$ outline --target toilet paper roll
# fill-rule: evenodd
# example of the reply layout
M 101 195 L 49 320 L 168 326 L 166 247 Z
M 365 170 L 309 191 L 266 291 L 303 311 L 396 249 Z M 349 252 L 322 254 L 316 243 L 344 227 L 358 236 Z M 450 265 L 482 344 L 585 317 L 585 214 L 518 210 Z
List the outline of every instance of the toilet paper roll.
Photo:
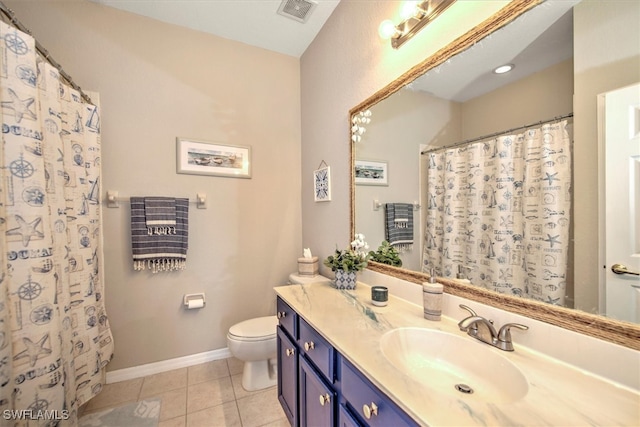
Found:
M 187 309 L 196 309 L 203 308 L 204 306 L 204 300 L 199 298 L 197 299 L 192 299 L 187 302 Z

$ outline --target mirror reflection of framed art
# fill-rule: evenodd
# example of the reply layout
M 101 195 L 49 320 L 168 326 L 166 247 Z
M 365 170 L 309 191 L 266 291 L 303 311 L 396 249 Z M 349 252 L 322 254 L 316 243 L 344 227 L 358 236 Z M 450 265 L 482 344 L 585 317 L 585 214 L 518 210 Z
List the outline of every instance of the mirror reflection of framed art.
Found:
M 381 161 L 377 161 L 355 160 L 355 184 L 360 185 L 376 185 L 385 186 L 389 185 L 388 176 L 388 166 L 387 162 Z

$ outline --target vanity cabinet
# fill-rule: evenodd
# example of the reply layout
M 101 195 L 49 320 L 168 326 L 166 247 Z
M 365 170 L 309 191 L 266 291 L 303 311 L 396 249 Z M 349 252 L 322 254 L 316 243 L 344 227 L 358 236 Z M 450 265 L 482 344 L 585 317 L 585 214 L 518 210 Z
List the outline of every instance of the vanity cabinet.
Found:
M 379 390 L 356 368 L 341 355 L 312 327 L 285 302 L 278 297 L 278 312 L 279 324 L 277 332 L 278 360 L 278 398 L 292 427 L 321 426 L 338 426 L 345 427 L 368 426 L 417 426 L 417 424 L 384 394 Z

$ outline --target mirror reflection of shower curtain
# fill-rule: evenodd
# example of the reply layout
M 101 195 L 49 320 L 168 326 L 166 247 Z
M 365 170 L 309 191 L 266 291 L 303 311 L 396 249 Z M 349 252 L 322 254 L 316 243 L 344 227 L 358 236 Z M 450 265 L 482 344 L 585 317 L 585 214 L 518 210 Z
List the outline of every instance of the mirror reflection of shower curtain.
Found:
M 105 381 L 105 367 L 113 355 L 113 341 L 104 305 L 101 220 L 99 200 L 100 160 L 100 124 L 98 106 L 83 103 L 79 93 L 63 82 L 57 69 L 37 57 L 34 38 L 4 23 L 0 23 L 1 74 L 0 81 L 2 140 L 0 147 L 0 261 L 2 268 L 0 279 L 0 410 L 31 410 L 37 420 L 68 419 L 68 425 L 75 425 L 78 407 L 100 391 Z M 45 424 L 25 421 L 24 425 Z
M 435 268 L 439 276 L 454 278 L 460 265 L 464 266 L 463 273 L 472 283 L 500 293 L 515 295 L 564 306 L 568 255 L 571 196 L 571 141 L 567 128 L 567 120 L 545 124 L 516 135 L 506 135 L 461 147 L 428 153 L 427 190 L 427 215 L 422 265 L 423 273 Z

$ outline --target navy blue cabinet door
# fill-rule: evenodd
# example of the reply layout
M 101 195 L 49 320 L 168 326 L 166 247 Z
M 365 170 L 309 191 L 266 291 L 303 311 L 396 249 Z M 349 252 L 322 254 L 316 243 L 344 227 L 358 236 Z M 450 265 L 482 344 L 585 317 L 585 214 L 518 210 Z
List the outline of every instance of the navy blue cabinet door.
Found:
M 277 331 L 277 343 L 278 363 L 277 367 L 278 371 L 278 398 L 291 426 L 297 427 L 297 407 L 298 361 L 297 348 L 282 329 L 278 326 Z
M 307 361 L 302 356 L 299 360 L 300 409 L 300 427 L 314 426 L 313 427 L 333 426 L 335 417 L 336 399 L 335 392 L 328 386 L 324 382 Z
M 338 427 L 361 427 L 361 425 L 350 413 L 341 403 L 339 410 L 338 421 Z

